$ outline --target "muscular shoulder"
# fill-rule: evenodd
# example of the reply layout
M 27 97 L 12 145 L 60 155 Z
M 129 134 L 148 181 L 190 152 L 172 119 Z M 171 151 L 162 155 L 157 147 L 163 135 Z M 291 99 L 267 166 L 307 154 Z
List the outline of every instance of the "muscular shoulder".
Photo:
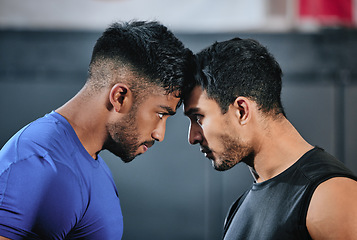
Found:
M 0 208 L 0 235 L 7 233 L 6 237 L 20 236 L 24 237 L 33 234 L 37 234 L 45 236 L 52 236 L 44 239 L 58 238 L 50 234 L 60 234 L 64 232 L 69 232 L 81 215 L 84 209 L 84 205 L 80 187 L 77 178 L 71 170 L 66 166 L 62 164 L 51 165 L 50 161 L 37 156 L 33 156 L 27 159 L 17 162 L 11 165 L 0 177 L 0 191 L 2 193 Z
M 357 201 L 356 203 L 357 195 L 357 181 L 349 178 L 341 177 L 335 177 L 324 182 L 317 187 L 312 197 L 308 211 L 306 221 L 307 228 L 312 238 L 316 240 L 321 239 L 327 240 L 332 239 L 342 239 L 346 240 L 353 239 L 357 239 Z
M 62 127 L 53 120 L 51 121 L 47 119 L 41 118 L 28 125 L 16 133 L 3 147 L 0 152 L 0 174 L 6 170 L 11 164 L 36 156 L 43 158 L 47 155 L 58 156 L 56 155 L 63 156 L 59 159 L 64 159 L 63 155 L 73 153 L 73 145 Z

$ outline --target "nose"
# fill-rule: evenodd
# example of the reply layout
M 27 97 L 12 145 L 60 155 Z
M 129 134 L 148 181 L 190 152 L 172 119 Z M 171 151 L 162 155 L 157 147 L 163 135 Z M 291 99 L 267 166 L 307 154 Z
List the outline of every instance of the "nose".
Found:
M 166 129 L 166 121 L 163 121 L 158 124 L 157 128 L 154 129 L 151 135 L 152 135 L 152 138 L 155 139 L 155 140 L 160 142 L 164 140 L 165 133 Z
M 202 131 L 201 127 L 196 124 L 194 124 L 190 123 L 189 132 L 188 140 L 190 144 L 194 145 L 195 144 L 202 142 L 203 139 L 201 131 Z

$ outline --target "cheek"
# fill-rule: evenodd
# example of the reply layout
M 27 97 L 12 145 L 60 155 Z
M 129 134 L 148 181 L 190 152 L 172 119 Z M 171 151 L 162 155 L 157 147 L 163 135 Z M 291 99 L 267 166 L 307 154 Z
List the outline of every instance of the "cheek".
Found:
M 231 125 L 225 121 L 216 121 L 212 120 L 207 122 L 203 125 L 203 132 L 206 139 L 209 144 L 209 145 L 216 146 L 216 148 L 222 148 L 226 144 L 223 140 L 225 137 L 234 135 L 231 128 L 229 126 Z
M 144 113 L 146 114 L 140 114 L 140 115 L 136 117 L 136 122 L 138 130 L 140 130 L 139 134 L 140 133 L 146 133 L 151 132 L 154 130 L 158 123 L 159 119 L 156 115 L 157 114 Z
M 217 125 L 212 122 L 211 123 L 207 123 L 203 125 L 202 126 L 202 130 L 204 138 L 207 142 L 210 147 L 217 146 L 219 138 L 218 140 L 218 138 L 221 134 Z
M 222 122 L 217 119 L 213 119 L 215 118 L 211 119 L 204 119 L 204 121 L 202 125 L 202 129 L 204 133 L 204 135 L 208 137 L 209 136 L 216 136 L 220 133 L 222 133 L 222 128 L 224 127 Z

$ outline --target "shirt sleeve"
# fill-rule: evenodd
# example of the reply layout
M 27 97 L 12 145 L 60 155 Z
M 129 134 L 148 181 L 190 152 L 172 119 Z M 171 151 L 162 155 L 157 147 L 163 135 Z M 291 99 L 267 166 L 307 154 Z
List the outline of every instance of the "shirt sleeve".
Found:
M 83 200 L 80 186 L 77 178 L 73 172 L 65 165 L 53 161 L 49 155 L 41 156 L 34 155 L 29 158 L 12 163 L 0 176 L 0 235 L 12 239 L 34 238 L 47 239 L 63 239 L 78 221 L 83 213 Z

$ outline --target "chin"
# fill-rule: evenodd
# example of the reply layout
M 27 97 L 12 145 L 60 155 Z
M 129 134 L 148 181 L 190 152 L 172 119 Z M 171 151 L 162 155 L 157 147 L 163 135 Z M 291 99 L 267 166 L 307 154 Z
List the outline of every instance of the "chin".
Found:
M 121 159 L 124 163 L 128 163 L 134 160 L 136 156 L 132 157 L 128 157 L 118 156 L 120 159 L 121 157 Z
M 215 170 L 219 171 L 223 171 L 228 170 L 224 167 L 223 167 L 221 163 L 217 163 L 216 160 L 211 160 L 212 162 L 212 166 Z
M 230 169 L 232 167 L 228 167 L 220 165 L 216 166 L 218 165 L 213 164 L 214 169 L 221 172 L 225 171 Z
M 216 160 L 212 160 L 212 164 L 215 170 L 220 171 L 225 171 L 230 169 L 234 167 L 237 163 L 235 163 L 231 161 L 227 160 L 222 160 L 218 159 Z
M 126 153 L 115 151 L 109 151 L 113 154 L 121 159 L 124 163 L 128 163 L 135 159 L 135 157 L 138 155 L 134 155 Z

